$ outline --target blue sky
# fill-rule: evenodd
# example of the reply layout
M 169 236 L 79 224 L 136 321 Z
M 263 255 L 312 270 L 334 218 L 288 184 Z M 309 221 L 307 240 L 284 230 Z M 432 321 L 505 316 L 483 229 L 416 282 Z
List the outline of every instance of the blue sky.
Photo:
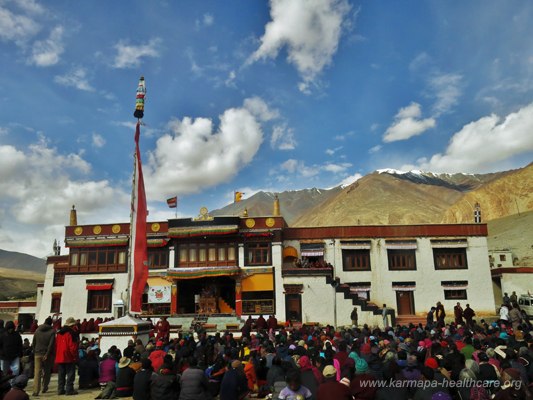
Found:
M 179 195 L 179 216 L 195 216 L 202 205 L 214 210 L 231 202 L 234 189 L 250 195 L 259 190 L 279 191 L 312 187 L 327 188 L 352 181 L 376 169 L 389 168 L 449 172 L 480 173 L 522 167 L 533 160 L 533 3 L 526 1 L 401 1 L 297 0 L 253 1 L 62 1 L 0 0 L 0 41 L 3 72 L 0 76 L 0 248 L 43 256 L 49 253 L 54 238 L 61 239 L 71 205 L 76 204 L 81 224 L 128 221 L 132 166 L 135 92 L 140 74 L 146 77 L 147 95 L 141 146 L 151 220 L 172 218 L 174 212 L 166 207 L 165 198 Z

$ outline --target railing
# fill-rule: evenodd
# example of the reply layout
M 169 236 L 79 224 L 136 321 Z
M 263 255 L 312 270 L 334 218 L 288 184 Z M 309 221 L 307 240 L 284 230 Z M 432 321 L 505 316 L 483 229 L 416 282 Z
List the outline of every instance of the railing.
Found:
M 310 268 L 286 267 L 282 267 L 282 277 L 295 276 L 332 276 L 333 269 L 329 267 L 321 268 Z

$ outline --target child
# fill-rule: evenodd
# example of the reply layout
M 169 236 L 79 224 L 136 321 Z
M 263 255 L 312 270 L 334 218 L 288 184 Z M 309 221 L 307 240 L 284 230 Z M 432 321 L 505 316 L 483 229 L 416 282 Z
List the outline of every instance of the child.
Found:
M 312 398 L 312 394 L 309 389 L 301 385 L 301 381 L 300 370 L 290 369 L 287 373 L 286 377 L 286 381 L 287 385 L 279 394 L 278 399 L 283 400 L 304 400 Z

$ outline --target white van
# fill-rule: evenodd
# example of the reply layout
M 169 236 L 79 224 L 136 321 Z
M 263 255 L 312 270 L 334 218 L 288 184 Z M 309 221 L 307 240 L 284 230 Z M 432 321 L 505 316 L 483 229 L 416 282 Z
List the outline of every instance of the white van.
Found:
M 529 319 L 533 319 L 533 295 L 532 295 L 526 294 L 528 295 L 520 295 L 519 299 L 518 300 L 518 304 L 521 310 L 522 310 L 522 314 Z

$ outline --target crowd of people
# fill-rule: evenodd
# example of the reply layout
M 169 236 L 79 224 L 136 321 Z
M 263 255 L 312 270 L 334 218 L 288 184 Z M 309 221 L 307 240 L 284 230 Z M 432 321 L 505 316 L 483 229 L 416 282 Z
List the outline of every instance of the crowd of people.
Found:
M 474 319 L 475 311 L 469 312 L 458 303 L 454 309 L 454 320 L 445 320 L 442 314 L 444 307 L 438 303 L 434 311 L 435 317 L 426 324 L 373 328 L 366 325 L 336 329 L 331 326 L 274 327 L 273 321 L 248 319 L 241 338 L 236 339 L 230 331 L 210 335 L 205 332 L 181 333 L 175 338 L 169 337 L 168 321 L 162 319 L 155 327 L 153 337 L 146 343 L 130 340 L 126 348 L 101 349 L 97 341 L 83 337 L 80 322 L 70 318 L 56 331 L 50 318 L 36 328 L 31 346 L 34 373 L 33 396 L 49 391 L 50 373 L 56 364 L 58 371 L 58 395 L 76 395 L 80 389 L 101 388 L 97 398 L 112 398 L 198 400 L 218 398 L 222 400 L 252 398 L 338 400 L 403 399 L 430 400 L 529 399 L 533 398 L 530 386 L 533 381 L 533 327 L 527 319 L 520 319 L 518 325 L 510 317 L 491 323 Z M 27 381 L 25 374 L 19 374 L 24 345 L 13 323 L 0 324 L 0 357 L 3 374 L 0 378 L 0 400 L 16 400 L 26 398 L 24 388 Z M 74 389 L 77 370 L 78 390 Z

